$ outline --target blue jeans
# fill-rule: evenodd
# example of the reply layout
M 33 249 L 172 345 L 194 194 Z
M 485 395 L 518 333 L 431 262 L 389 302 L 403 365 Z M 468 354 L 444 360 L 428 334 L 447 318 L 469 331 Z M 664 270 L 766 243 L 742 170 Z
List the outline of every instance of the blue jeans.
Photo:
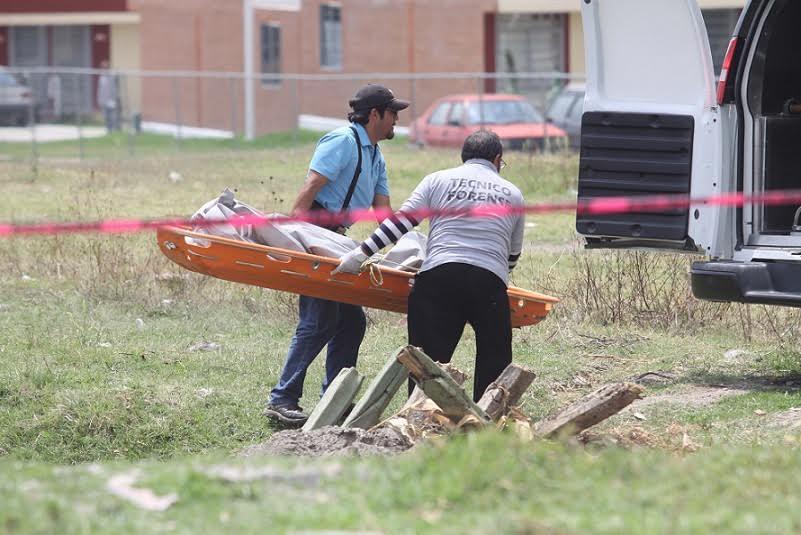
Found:
M 278 384 L 272 389 L 269 403 L 275 405 L 296 405 L 302 394 L 307 369 L 327 343 L 326 373 L 322 388 L 323 392 L 343 368 L 356 366 L 359 348 L 365 333 L 366 320 L 362 307 L 300 295 L 299 302 L 299 320 Z

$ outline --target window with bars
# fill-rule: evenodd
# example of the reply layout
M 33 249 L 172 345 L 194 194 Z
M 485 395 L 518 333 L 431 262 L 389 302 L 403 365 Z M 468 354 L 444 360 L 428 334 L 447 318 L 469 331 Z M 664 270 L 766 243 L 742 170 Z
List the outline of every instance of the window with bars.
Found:
M 496 18 L 496 72 L 514 74 L 523 73 L 539 73 L 564 72 L 566 68 L 565 50 L 566 46 L 566 16 L 562 14 L 498 14 Z M 553 82 L 539 79 L 500 78 L 497 85 L 497 91 L 525 94 L 536 100 L 541 100 L 552 88 Z
M 90 27 L 86 25 L 59 25 L 57 26 L 12 26 L 9 30 L 9 65 L 17 67 L 51 67 L 90 68 L 92 64 L 92 48 Z M 41 74 L 34 75 L 27 81 L 34 94 L 37 107 L 42 110 L 50 110 L 51 103 L 48 93 L 48 83 L 51 78 L 58 78 L 60 101 L 59 114 L 90 113 L 94 108 L 93 91 L 96 77 L 81 73 L 69 74 L 63 72 L 53 76 Z
M 279 25 L 273 24 L 263 24 L 261 27 L 261 64 L 262 82 L 262 86 L 273 86 L 280 85 L 280 78 L 276 77 L 272 77 L 269 75 L 276 75 L 281 73 L 281 29 Z
M 339 69 L 342 67 L 342 37 L 341 14 L 341 7 L 337 5 L 324 4 L 320 6 L 320 64 L 322 68 Z

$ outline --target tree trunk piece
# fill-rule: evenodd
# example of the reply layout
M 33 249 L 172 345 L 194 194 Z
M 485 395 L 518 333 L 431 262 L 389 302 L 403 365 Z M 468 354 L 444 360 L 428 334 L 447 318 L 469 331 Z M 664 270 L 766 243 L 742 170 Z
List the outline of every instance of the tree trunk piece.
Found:
M 485 423 L 491 421 L 486 413 L 468 397 L 463 388 L 454 381 L 446 371 L 419 349 L 412 346 L 408 346 L 398 353 L 397 358 L 409 371 L 411 376 L 429 398 L 437 404 L 446 416 L 456 422 L 468 415 L 474 416 L 481 422 Z
M 364 379 L 355 368 L 344 368 L 331 383 L 302 428 L 306 432 L 328 426 L 337 424 L 354 399 Z
M 618 383 L 604 386 L 564 408 L 557 413 L 538 422 L 534 426 L 535 432 L 538 436 L 549 438 L 575 435 L 615 414 L 639 398 L 644 391 L 643 387 L 630 383 Z
M 532 383 L 536 375 L 531 371 L 511 363 L 487 389 L 477 404 L 494 422 L 505 415 L 510 407 L 516 406 L 522 396 Z
M 365 393 L 354 408 L 343 424 L 343 427 L 355 427 L 367 429 L 378 423 L 384 411 L 401 386 L 408 378 L 408 371 L 397 359 L 398 353 L 404 349 L 401 348 L 394 354 L 367 388 Z

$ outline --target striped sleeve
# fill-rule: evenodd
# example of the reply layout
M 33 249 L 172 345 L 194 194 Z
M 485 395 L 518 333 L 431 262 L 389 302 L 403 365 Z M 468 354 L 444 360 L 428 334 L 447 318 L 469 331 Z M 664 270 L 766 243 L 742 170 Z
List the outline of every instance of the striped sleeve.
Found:
M 405 234 L 420 223 L 419 221 L 401 211 L 399 211 L 394 214 L 383 221 L 377 229 L 361 245 L 361 249 L 367 256 L 371 256 L 387 246 L 395 243 Z
M 510 253 L 508 257 L 508 268 L 510 272 L 515 268 L 521 255 L 524 235 L 525 219 L 524 215 L 519 215 L 512 232 Z

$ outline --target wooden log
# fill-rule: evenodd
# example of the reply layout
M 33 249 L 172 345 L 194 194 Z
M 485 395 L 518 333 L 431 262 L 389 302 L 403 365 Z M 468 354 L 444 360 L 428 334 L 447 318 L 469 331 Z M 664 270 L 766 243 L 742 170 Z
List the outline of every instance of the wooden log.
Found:
M 343 368 L 332 382 L 302 428 L 303 431 L 311 431 L 325 426 L 337 424 L 355 397 L 364 379 L 355 368 Z
M 529 387 L 536 376 L 533 372 L 517 365 L 511 363 L 501 374 L 486 390 L 477 404 L 494 422 L 504 416 L 510 407 L 517 405 L 521 397 Z
M 473 415 L 481 422 L 485 423 L 491 421 L 486 413 L 469 398 L 462 387 L 455 382 L 446 371 L 420 350 L 412 346 L 408 346 L 398 353 L 397 358 L 409 371 L 410 375 L 431 400 L 435 402 L 444 414 L 455 422 L 460 422 L 466 415 Z
M 402 408 L 400 412 L 404 411 L 411 408 L 417 409 L 430 410 L 438 408 L 435 403 L 431 400 L 419 386 L 415 386 L 409 398 Z M 454 366 L 449 363 L 444 364 L 437 363 L 459 386 L 463 385 L 467 378 L 466 374 Z
M 443 414 L 439 406 L 427 396 L 419 386 L 415 386 L 411 395 L 398 413 L 377 425 L 391 428 L 403 435 L 412 443 L 429 433 L 435 433 L 438 428 L 442 434 L 450 433 L 457 428 L 457 424 Z M 463 384 L 468 376 L 449 363 L 447 364 L 437 364 L 459 385 Z
M 557 413 L 538 422 L 534 426 L 535 433 L 539 436 L 546 438 L 575 435 L 615 414 L 639 398 L 644 391 L 643 387 L 630 383 L 619 383 L 604 386 L 571 404 Z
M 409 374 L 407 369 L 397 360 L 397 354 L 404 349 L 400 348 L 389 360 L 367 388 L 365 393 L 343 423 L 343 427 L 355 427 L 367 429 L 378 423 L 384 411 L 401 386 L 407 379 Z

